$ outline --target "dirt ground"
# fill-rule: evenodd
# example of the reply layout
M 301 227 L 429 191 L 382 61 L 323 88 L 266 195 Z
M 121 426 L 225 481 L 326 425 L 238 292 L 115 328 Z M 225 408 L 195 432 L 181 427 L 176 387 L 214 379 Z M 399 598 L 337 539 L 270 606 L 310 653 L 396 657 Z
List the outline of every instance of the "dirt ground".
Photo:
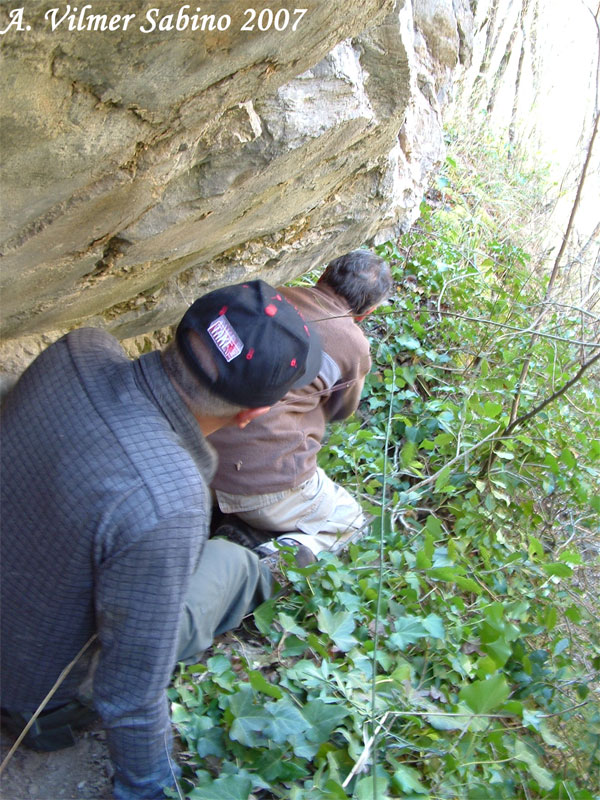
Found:
M 105 735 L 99 722 L 76 734 L 76 746 L 51 753 L 39 753 L 22 746 L 17 750 L 0 778 L 0 800 L 113 800 L 111 789 L 112 766 L 105 741 Z M 200 661 L 204 662 L 216 651 L 230 653 L 241 649 L 248 656 L 262 651 L 262 644 L 254 641 L 253 634 L 245 631 L 239 639 L 240 629 L 215 638 L 214 646 L 208 649 Z M 16 738 L 2 728 L 0 732 L 0 761 L 4 759 Z M 177 760 L 182 750 L 181 742 L 174 736 L 174 753 Z
M 13 756 L 0 779 L 0 799 L 5 800 L 112 800 L 110 777 L 112 770 L 103 732 L 98 724 L 77 735 L 76 746 L 51 753 L 39 753 L 21 746 Z M 2 760 L 14 742 L 14 738 L 2 729 L 1 742 Z

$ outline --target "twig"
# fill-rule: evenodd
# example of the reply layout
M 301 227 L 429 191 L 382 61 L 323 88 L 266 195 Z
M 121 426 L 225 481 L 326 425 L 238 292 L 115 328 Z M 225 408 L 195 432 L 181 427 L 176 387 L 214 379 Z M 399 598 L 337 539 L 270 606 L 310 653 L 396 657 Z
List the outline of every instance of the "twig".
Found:
M 165 729 L 164 739 L 164 743 L 165 751 L 167 758 L 169 766 L 174 783 L 176 789 L 180 800 L 185 800 L 183 793 L 181 791 L 175 770 L 173 764 L 172 759 L 167 740 L 167 735 L 168 731 Z
M 393 712 L 386 712 L 386 716 L 392 713 L 394 716 L 447 717 L 495 719 L 513 719 L 515 715 L 510 713 L 501 714 L 461 712 L 444 712 L 436 710 L 422 711 L 416 711 L 412 709 L 400 709 Z M 582 702 L 553 713 L 540 713 L 538 718 L 547 718 L 561 716 L 572 711 L 590 704 L 591 700 L 586 700 Z
M 517 427 L 535 416 L 579 381 L 583 374 L 595 363 L 600 359 L 600 352 L 583 364 L 574 377 L 565 383 L 565 384 L 526 414 L 518 418 L 511 422 L 504 432 L 504 435 L 508 435 Z
M 587 173 L 600 120 L 600 111 L 596 111 L 595 121 L 594 119 L 592 134 L 589 142 L 578 185 L 575 198 L 560 248 L 555 260 L 546 291 L 544 300 L 548 300 L 554 285 L 560 266 L 560 262 L 564 254 L 573 227 L 574 221 L 579 205 Z
M 539 714 L 540 718 L 549 718 L 559 716 L 590 704 L 590 700 L 585 701 L 580 703 L 562 710 L 559 712 L 550 713 L 546 714 Z
M 530 333 L 542 338 L 546 338 L 558 341 L 562 341 L 570 344 L 593 348 L 599 346 L 600 342 L 588 342 L 536 331 L 533 325 L 526 328 L 522 328 L 504 323 L 497 322 L 493 320 L 479 317 L 474 317 L 444 310 L 440 312 L 440 316 L 448 316 L 495 327 L 510 330 L 518 333 L 525 334 Z M 405 309 L 391 309 L 386 311 L 375 312 L 371 315 L 373 318 L 400 315 L 406 315 Z M 342 314 L 322 318 L 308 320 L 311 322 L 319 322 L 331 319 L 352 318 L 353 314 Z
M 472 446 L 454 457 L 447 462 L 431 476 L 410 487 L 411 492 L 419 489 L 435 481 L 443 471 L 482 445 L 494 439 L 500 427 L 497 427 L 494 431 Z
M 385 503 L 387 487 L 388 453 L 391 433 L 395 386 L 395 364 L 392 360 L 392 387 L 390 391 L 387 426 L 386 430 L 382 484 L 382 497 L 381 520 L 379 543 L 379 562 L 377 596 L 375 616 L 375 630 L 373 644 L 372 678 L 371 697 L 371 719 L 374 719 L 376 707 L 377 685 L 377 656 L 379 641 L 379 621 L 381 614 L 381 600 L 383 588 L 383 566 L 385 559 L 384 539 L 385 523 Z M 372 732 L 371 745 L 376 757 L 376 748 L 377 736 L 380 726 Z M 376 800 L 377 795 L 376 772 L 374 768 L 373 773 L 374 796 Z
M 71 662 L 63 669 L 55 683 L 40 704 L 24 728 L 0 765 L 0 775 L 1 775 L 19 746 L 47 704 L 68 675 L 71 670 L 91 644 L 97 638 L 97 634 L 93 634 Z
M 385 723 L 387 718 L 391 712 L 386 712 L 377 727 L 372 736 L 368 739 L 362 752 L 351 771 L 343 782 L 342 787 L 345 788 L 356 774 L 361 770 L 368 759 L 370 755 L 373 744 L 377 735 Z
M 569 304 L 562 302 L 546 300 L 541 302 L 540 305 L 549 305 L 556 306 L 562 308 L 566 308 L 579 313 L 590 317 L 597 321 L 600 321 L 600 316 L 593 313 L 579 306 Z M 598 226 L 598 231 L 600 231 L 600 223 Z

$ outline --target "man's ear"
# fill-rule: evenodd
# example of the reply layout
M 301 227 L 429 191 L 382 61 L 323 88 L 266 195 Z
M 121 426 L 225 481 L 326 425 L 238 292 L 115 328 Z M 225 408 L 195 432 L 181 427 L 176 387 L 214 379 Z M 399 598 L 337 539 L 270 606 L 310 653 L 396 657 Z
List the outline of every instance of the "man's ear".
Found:
M 252 420 L 266 413 L 270 410 L 271 406 L 264 406 L 266 407 L 261 407 L 249 409 L 245 409 L 239 412 L 235 415 L 231 424 L 236 426 L 241 429 L 245 428 Z
M 358 323 L 362 322 L 368 315 L 374 312 L 377 307 L 378 306 L 374 306 L 362 314 L 354 317 L 355 321 Z

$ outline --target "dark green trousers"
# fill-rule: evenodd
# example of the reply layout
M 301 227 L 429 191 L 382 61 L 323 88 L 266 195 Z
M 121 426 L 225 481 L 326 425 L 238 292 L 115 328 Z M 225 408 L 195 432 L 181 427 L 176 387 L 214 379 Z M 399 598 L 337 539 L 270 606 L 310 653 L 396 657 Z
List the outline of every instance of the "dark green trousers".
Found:
M 261 563 L 257 555 L 248 549 L 223 539 L 209 539 L 205 546 L 197 568 L 191 579 L 185 600 L 183 617 L 180 625 L 177 660 L 192 663 L 209 647 L 216 636 L 239 626 L 243 618 L 271 595 L 272 576 L 265 564 Z

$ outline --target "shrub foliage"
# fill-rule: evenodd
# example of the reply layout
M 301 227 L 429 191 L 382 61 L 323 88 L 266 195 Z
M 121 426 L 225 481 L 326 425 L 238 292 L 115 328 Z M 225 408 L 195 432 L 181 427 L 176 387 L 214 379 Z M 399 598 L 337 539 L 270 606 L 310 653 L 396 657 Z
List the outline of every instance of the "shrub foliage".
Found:
M 386 800 L 551 798 L 592 800 L 599 790 L 600 740 L 598 604 L 594 584 L 600 514 L 600 427 L 598 421 L 598 326 L 593 313 L 554 302 L 507 224 L 494 225 L 493 202 L 481 217 L 481 186 L 469 181 L 466 166 L 449 159 L 417 222 L 407 235 L 378 249 L 394 268 L 396 295 L 368 321 L 374 364 L 357 418 L 333 428 L 319 458 L 330 476 L 360 496 L 374 518 L 370 535 L 339 556 L 327 555 L 307 569 L 287 568 L 288 591 L 260 607 L 232 648 L 231 639 L 216 645 L 206 663 L 182 669 L 171 687 L 173 718 L 187 751 L 183 789 L 190 800 L 238 800 L 280 798 L 287 800 Z

